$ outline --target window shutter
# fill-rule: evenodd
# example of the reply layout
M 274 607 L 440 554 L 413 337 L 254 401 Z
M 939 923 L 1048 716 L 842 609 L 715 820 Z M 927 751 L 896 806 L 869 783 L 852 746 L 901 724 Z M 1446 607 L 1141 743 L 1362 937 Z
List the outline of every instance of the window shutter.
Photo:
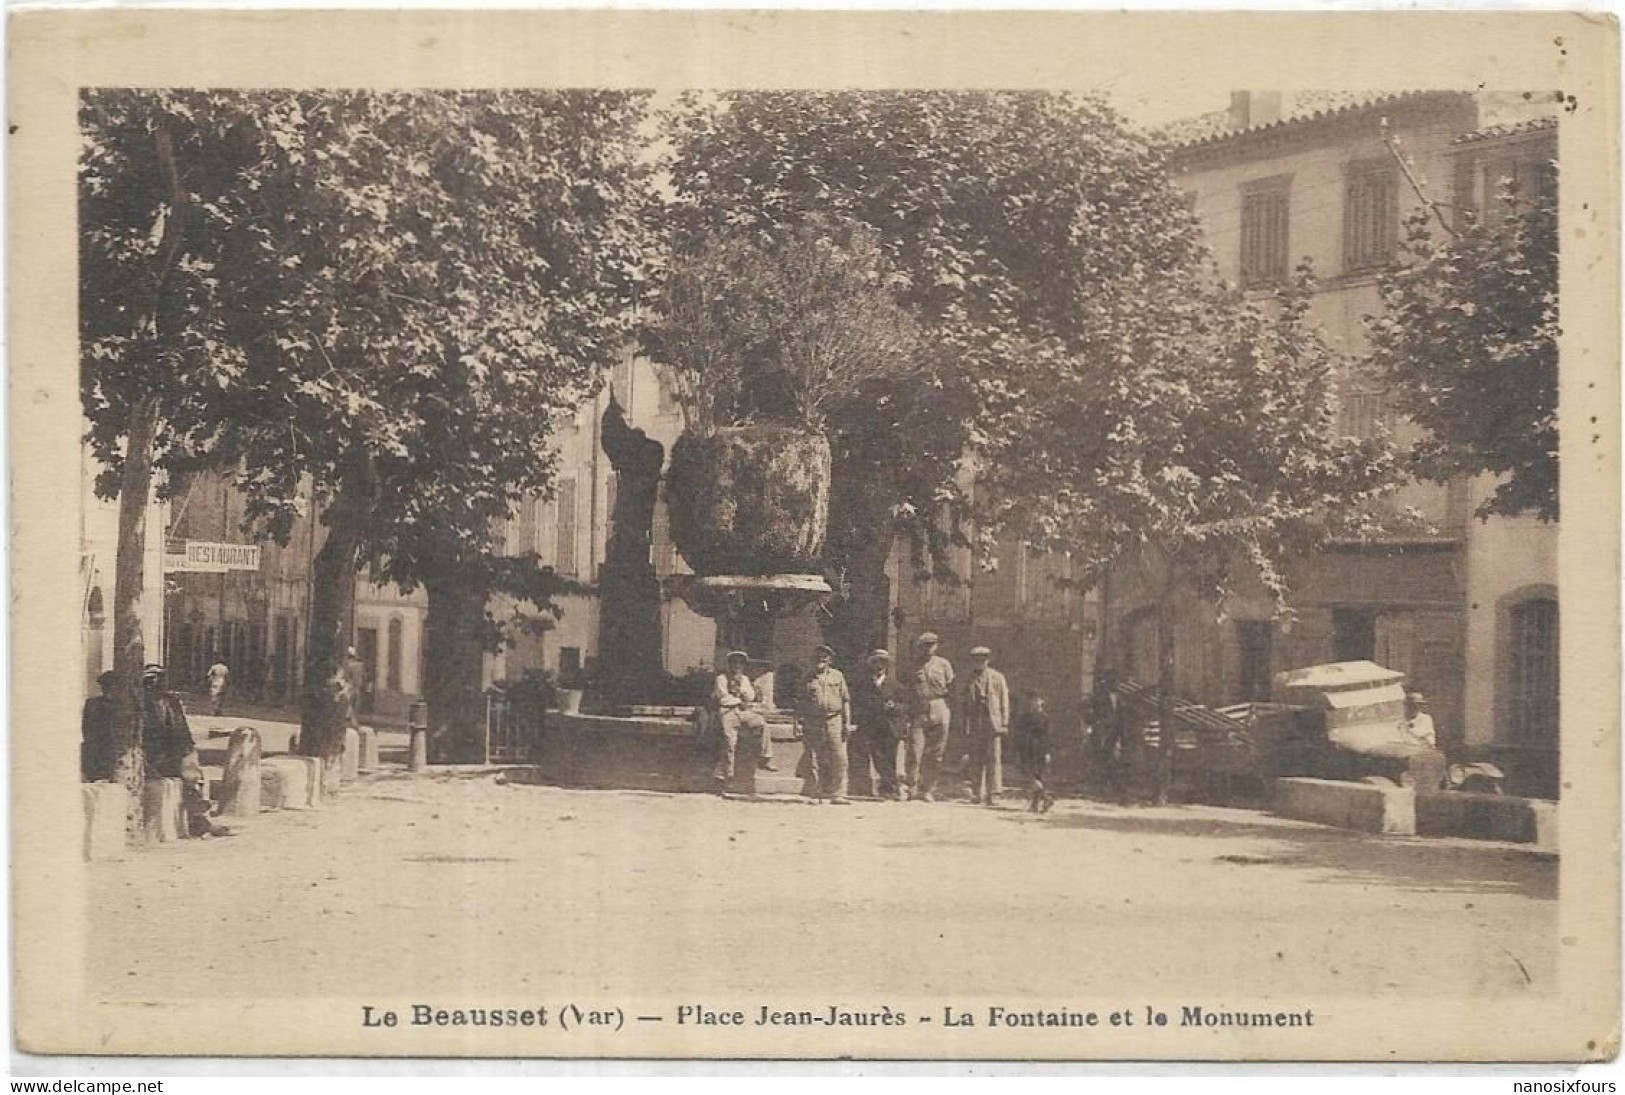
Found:
M 557 499 L 556 543 L 555 568 L 560 575 L 574 576 L 577 572 L 576 530 L 577 504 L 577 482 L 574 477 L 560 479 L 558 484 Z

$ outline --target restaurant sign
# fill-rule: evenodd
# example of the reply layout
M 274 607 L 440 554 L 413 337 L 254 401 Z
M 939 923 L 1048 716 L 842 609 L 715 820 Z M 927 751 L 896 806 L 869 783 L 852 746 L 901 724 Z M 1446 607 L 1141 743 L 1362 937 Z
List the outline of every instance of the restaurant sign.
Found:
M 224 573 L 230 571 L 256 571 L 260 565 L 260 546 L 200 541 L 185 541 L 180 551 L 173 550 L 173 545 L 165 552 L 164 573 L 182 572 L 203 573 Z

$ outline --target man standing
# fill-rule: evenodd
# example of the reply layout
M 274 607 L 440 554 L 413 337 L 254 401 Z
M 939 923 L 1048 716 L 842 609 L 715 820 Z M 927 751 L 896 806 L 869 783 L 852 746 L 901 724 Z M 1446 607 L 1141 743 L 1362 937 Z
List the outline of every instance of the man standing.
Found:
M 803 735 L 807 748 L 812 752 L 818 799 L 840 805 L 847 805 L 847 757 L 846 740 L 852 727 L 851 698 L 844 675 L 832 666 L 833 650 L 824 644 L 815 647 L 813 671 L 802 687 L 802 709 Z
M 359 716 L 366 676 L 366 668 L 353 645 L 346 648 L 346 655 L 341 672 L 345 686 L 344 705 L 346 727 L 359 728 Z
M 183 805 L 188 818 L 189 836 L 227 835 L 231 830 L 214 824 L 208 817 L 209 803 L 204 793 L 204 777 L 186 716 L 178 698 L 166 690 L 164 666 L 149 663 L 142 672 L 141 714 L 142 740 L 147 779 L 178 778 L 182 783 Z
M 211 706 L 211 715 L 220 716 L 223 711 L 223 702 L 227 687 L 230 669 L 218 656 L 208 670 L 206 676 Z
M 886 799 L 898 796 L 897 766 L 897 746 L 906 728 L 907 698 L 890 669 L 891 656 L 886 649 L 876 649 L 867 658 L 869 672 L 859 677 L 853 692 L 852 704 L 856 725 L 852 741 L 851 772 L 852 793 L 859 794 L 877 793 Z M 871 784 L 871 762 L 876 775 Z
M 1091 745 L 1095 763 L 1103 770 L 1110 770 L 1114 767 L 1119 749 L 1123 746 L 1124 727 L 1121 699 L 1116 690 L 1115 675 L 1109 670 L 1102 666 L 1096 669 L 1090 716 Z
M 759 747 L 757 765 L 771 771 L 771 740 L 765 719 L 756 709 L 758 694 L 754 684 L 746 673 L 748 654 L 735 650 L 726 654 L 725 671 L 716 678 L 712 701 L 717 706 L 721 739 L 718 759 L 712 774 L 719 784 L 719 790 L 725 790 L 734 777 L 738 739 L 741 731 L 752 732 L 758 736 Z
M 919 664 L 914 673 L 910 723 L 906 754 L 906 773 L 907 793 L 918 801 L 933 802 L 935 787 L 941 772 L 951 721 L 948 699 L 954 680 L 953 668 L 947 660 L 937 655 L 938 635 L 926 631 L 918 637 Z
M 1009 728 L 1009 687 L 1002 673 L 990 666 L 990 648 L 978 644 L 970 652 L 974 668 L 965 683 L 963 695 L 963 714 L 970 747 L 969 779 L 974 802 L 991 804 L 1002 791 L 1001 743 Z
M 113 692 L 119 676 L 110 669 L 96 678 L 102 694 L 85 700 L 82 712 L 81 770 L 84 783 L 113 780 L 118 759 L 114 731 Z

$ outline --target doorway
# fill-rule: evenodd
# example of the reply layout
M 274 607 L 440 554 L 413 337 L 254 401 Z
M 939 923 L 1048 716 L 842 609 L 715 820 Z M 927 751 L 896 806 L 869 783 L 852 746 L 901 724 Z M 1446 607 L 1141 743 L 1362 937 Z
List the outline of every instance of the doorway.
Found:
M 1333 610 L 1333 660 L 1340 662 L 1374 660 L 1376 651 L 1376 622 L 1377 614 L 1374 610 L 1338 608 Z

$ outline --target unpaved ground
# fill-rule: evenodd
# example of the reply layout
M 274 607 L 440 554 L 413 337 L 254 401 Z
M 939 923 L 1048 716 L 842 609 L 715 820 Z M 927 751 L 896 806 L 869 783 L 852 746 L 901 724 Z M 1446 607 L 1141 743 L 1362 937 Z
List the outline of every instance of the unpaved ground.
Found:
M 390 774 L 368 777 L 321 811 L 266 813 L 228 839 L 164 845 L 91 868 L 92 964 L 103 998 L 137 1000 L 316 993 L 391 998 L 430 986 L 516 994 L 558 983 L 607 992 L 741 992 L 776 986 L 811 995 L 1017 991 L 1036 998 L 1101 993 L 1129 982 L 1250 997 L 1288 986 L 1299 994 L 1503 994 L 1552 990 L 1556 965 L 1556 861 L 1515 848 L 1363 836 L 1217 808 L 1134 809 L 1065 801 L 1048 817 L 960 804 L 861 803 L 849 808 L 499 783 L 491 774 Z

